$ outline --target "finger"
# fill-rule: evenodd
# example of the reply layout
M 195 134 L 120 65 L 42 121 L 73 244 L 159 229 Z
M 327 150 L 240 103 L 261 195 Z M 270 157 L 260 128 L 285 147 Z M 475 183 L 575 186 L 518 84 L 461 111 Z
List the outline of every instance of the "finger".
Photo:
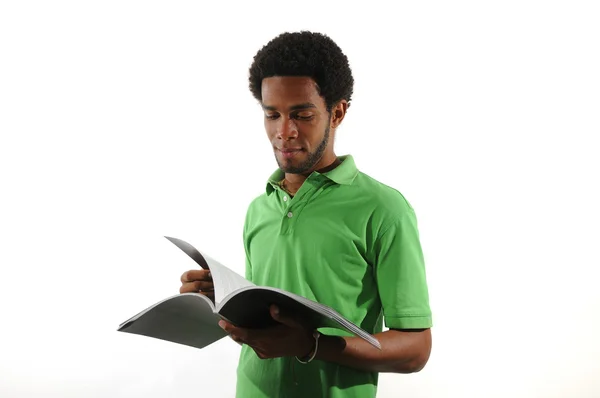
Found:
M 235 336 L 231 335 L 228 336 L 235 342 L 241 346 L 243 346 L 243 341 Z
M 192 282 L 184 283 L 180 288 L 180 293 L 197 292 L 204 290 L 209 291 L 214 290 L 214 286 L 212 282 L 200 281 L 196 281 Z
M 265 352 L 259 349 L 255 348 L 253 348 L 254 351 L 257 356 L 261 359 L 267 359 L 271 357 Z
M 231 333 L 235 328 L 232 324 L 224 320 L 220 320 L 218 323 L 219 326 L 226 331 L 226 332 Z
M 198 292 L 203 291 L 213 291 L 214 287 L 211 282 L 207 282 L 195 281 L 196 282 L 191 282 L 183 284 L 180 288 L 180 293 Z
M 245 342 L 247 345 L 248 341 L 248 333 L 246 329 L 237 327 L 230 323 L 224 320 L 220 320 L 218 324 L 224 330 L 233 338 L 238 341 Z
M 212 276 L 211 278 L 210 270 L 206 270 L 202 269 L 203 270 L 191 270 L 187 271 L 182 274 L 180 279 L 182 283 L 192 282 L 197 280 L 204 281 L 212 281 Z
M 297 319 L 292 316 L 282 313 L 279 308 L 275 305 L 271 305 L 270 310 L 272 318 L 278 322 L 290 327 L 295 328 L 302 328 L 303 326 Z

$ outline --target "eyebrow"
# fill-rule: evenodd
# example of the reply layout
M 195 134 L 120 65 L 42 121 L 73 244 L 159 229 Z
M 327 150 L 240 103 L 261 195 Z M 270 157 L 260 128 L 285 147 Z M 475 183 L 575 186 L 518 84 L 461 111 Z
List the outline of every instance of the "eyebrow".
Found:
M 317 108 L 315 104 L 308 102 L 304 103 L 303 103 L 291 106 L 289 109 L 291 111 L 307 109 L 313 108 Z M 262 108 L 265 110 L 273 111 L 277 110 L 276 107 L 263 104 L 261 104 Z

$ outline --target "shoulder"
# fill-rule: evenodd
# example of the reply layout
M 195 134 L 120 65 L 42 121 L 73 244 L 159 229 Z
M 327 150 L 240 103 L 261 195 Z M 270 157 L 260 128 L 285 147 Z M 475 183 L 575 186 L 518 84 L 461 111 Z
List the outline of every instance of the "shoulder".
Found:
M 414 214 L 414 209 L 409 201 L 400 190 L 382 182 L 375 178 L 363 172 L 359 172 L 355 181 L 356 187 L 360 190 L 360 194 L 365 196 L 374 206 L 373 211 L 383 217 L 391 221 L 401 219 L 408 215 Z
M 269 206 L 268 193 L 264 192 L 263 193 L 253 197 L 248 204 L 246 209 L 245 222 L 247 224 L 253 220 L 259 218 L 262 216 Z
M 268 195 L 267 193 L 263 193 L 261 194 L 253 197 L 250 201 L 247 206 L 247 211 L 246 209 L 247 214 L 250 214 L 257 211 L 260 211 L 261 207 L 262 207 L 266 204 Z

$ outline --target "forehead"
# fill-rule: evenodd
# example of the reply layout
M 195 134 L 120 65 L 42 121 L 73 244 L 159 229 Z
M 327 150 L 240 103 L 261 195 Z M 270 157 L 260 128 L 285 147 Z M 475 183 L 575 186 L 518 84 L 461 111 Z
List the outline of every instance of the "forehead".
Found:
M 323 99 L 320 95 L 316 84 L 313 79 L 306 77 L 279 76 L 275 77 L 270 77 L 263 79 L 261 87 L 262 101 L 264 106 L 280 108 L 284 108 L 300 104 L 309 102 L 319 107 L 324 107 L 325 103 Z

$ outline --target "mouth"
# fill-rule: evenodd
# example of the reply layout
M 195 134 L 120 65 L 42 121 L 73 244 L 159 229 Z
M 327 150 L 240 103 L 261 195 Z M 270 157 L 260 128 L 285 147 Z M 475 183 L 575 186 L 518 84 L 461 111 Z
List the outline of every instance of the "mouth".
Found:
M 281 152 L 282 156 L 287 159 L 293 158 L 295 156 L 303 150 L 300 148 L 285 148 L 279 149 L 278 147 L 278 151 Z

